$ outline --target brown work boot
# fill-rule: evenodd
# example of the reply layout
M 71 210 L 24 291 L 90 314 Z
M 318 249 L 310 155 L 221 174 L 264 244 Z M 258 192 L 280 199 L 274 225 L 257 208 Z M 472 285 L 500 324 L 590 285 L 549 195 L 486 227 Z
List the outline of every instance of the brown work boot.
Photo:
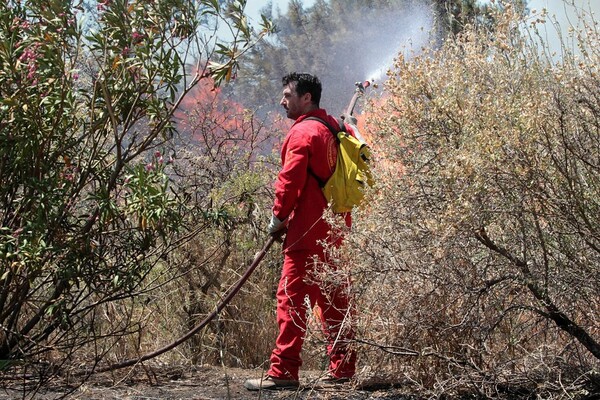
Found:
M 338 385 L 342 385 L 350 382 L 352 378 L 348 377 L 336 377 L 330 373 L 318 379 L 318 386 L 323 388 L 332 387 L 337 387 Z
M 293 389 L 300 387 L 299 386 L 299 381 L 297 380 L 275 378 L 268 375 L 262 378 L 249 379 L 244 382 L 244 387 L 249 390 L 253 391 L 264 390 Z

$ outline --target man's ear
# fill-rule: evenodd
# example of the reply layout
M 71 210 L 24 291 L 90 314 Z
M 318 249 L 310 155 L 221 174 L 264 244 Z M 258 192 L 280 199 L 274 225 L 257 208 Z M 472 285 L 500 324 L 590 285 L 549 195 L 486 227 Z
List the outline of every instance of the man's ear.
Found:
M 312 95 L 308 92 L 302 96 L 302 100 L 307 103 L 312 103 Z

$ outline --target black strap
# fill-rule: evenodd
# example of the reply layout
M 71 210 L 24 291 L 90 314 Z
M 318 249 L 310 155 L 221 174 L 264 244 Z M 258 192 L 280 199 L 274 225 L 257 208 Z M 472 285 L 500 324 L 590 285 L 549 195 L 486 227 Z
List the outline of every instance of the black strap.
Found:
M 347 132 L 345 125 L 342 119 L 338 119 L 337 121 L 340 128 L 339 130 L 335 130 L 331 125 L 324 120 L 320 118 L 312 116 L 304 119 L 305 120 L 313 120 L 318 121 L 325 125 L 330 131 L 336 139 L 336 141 L 340 141 L 336 134 L 340 131 L 345 132 Z
M 343 120 L 339 119 L 337 120 L 341 130 L 336 131 L 333 127 L 323 119 L 316 117 L 312 116 L 304 119 L 303 121 L 308 120 L 313 120 L 318 121 L 325 125 L 330 131 L 338 143 L 339 141 L 337 134 L 340 131 L 347 132 Z M 309 167 L 308 171 L 317 181 L 320 187 L 323 188 L 326 182 L 321 180 Z

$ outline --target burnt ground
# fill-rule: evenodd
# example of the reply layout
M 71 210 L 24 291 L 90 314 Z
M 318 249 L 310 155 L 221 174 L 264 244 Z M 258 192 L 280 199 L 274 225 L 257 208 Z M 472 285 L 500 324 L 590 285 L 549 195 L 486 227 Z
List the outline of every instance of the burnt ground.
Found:
M 3 379 L 0 390 L 0 400 L 27 399 L 45 400 L 68 399 L 103 400 L 153 400 L 157 399 L 174 400 L 209 400 L 232 399 L 239 400 L 312 399 L 343 400 L 385 399 L 412 400 L 420 397 L 408 395 L 408 388 L 397 387 L 381 382 L 350 383 L 332 388 L 318 388 L 316 382 L 319 376 L 318 372 L 310 371 L 301 373 L 301 390 L 251 392 L 243 387 L 244 380 L 261 376 L 262 370 L 254 370 L 212 367 L 167 368 L 159 372 L 154 368 L 134 372 L 121 371 L 111 374 L 95 374 L 84 383 L 75 385 L 56 378 L 37 389 L 34 381 L 18 381 L 10 379 Z

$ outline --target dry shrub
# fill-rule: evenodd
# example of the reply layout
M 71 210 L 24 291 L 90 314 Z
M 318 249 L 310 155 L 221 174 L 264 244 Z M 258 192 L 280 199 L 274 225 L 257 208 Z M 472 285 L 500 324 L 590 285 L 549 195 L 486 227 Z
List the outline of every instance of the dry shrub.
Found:
M 179 200 L 187 207 L 182 213 L 183 227 L 178 236 L 167 246 L 170 251 L 154 255 L 155 264 L 151 272 L 131 296 L 108 304 L 92 319 L 96 338 L 108 330 L 122 333 L 104 341 L 97 340 L 77 358 L 78 365 L 92 360 L 100 353 L 105 355 L 105 365 L 139 357 L 171 343 L 191 330 L 208 315 L 243 274 L 267 239 L 266 226 L 272 201 L 271 185 L 275 176 L 273 148 L 279 140 L 280 122 L 258 117 L 234 103 L 204 97 L 201 92 L 186 118 L 186 132 L 178 140 L 175 158 L 169 169 L 175 193 L 185 197 Z M 274 296 L 280 269 L 280 246 L 276 244 L 230 304 L 200 332 L 174 350 L 143 364 L 147 366 L 210 364 L 232 366 L 259 366 L 268 358 L 276 333 Z
M 187 333 L 211 313 L 245 271 L 267 239 L 266 228 L 272 203 L 272 185 L 278 164 L 277 145 L 285 126 L 279 117 L 261 119 L 228 100 L 221 104 L 218 97 L 208 99 L 202 94 L 186 119 L 193 140 L 179 144 L 173 174 L 174 180 L 188 196 L 187 229 L 183 231 L 177 248 L 165 255 L 155 273 L 146 281 L 145 296 L 120 304 L 120 310 L 100 319 L 100 324 L 113 324 L 133 311 L 139 323 L 107 350 L 109 363 L 140 356 L 170 343 Z M 268 361 L 277 333 L 275 296 L 283 259 L 280 244 L 276 243 L 240 291 L 218 316 L 189 340 L 172 351 L 146 363 L 150 366 L 167 365 L 217 365 L 252 368 L 268 368 Z M 323 338 L 312 317 L 303 356 L 306 368 L 320 368 L 323 362 Z
M 600 356 L 600 284 L 600 238 L 598 222 L 600 191 L 600 98 L 598 33 L 590 23 L 573 35 L 579 44 L 578 54 L 563 48 L 563 58 L 557 61 L 546 56 L 534 39 L 543 14 L 524 21 L 508 6 L 496 16 L 495 32 L 472 27 L 437 50 L 409 59 L 400 56 L 386 84 L 387 100 L 373 108 L 367 125 L 380 156 L 375 165 L 379 183 L 366 208 L 356 214 L 353 232 L 346 241 L 346 251 L 354 254 L 352 268 L 359 311 L 359 339 L 364 376 L 389 374 L 395 382 L 409 382 L 432 396 L 469 392 L 489 396 L 535 393 L 550 396 L 583 394 L 592 389 L 590 377 L 597 373 Z

